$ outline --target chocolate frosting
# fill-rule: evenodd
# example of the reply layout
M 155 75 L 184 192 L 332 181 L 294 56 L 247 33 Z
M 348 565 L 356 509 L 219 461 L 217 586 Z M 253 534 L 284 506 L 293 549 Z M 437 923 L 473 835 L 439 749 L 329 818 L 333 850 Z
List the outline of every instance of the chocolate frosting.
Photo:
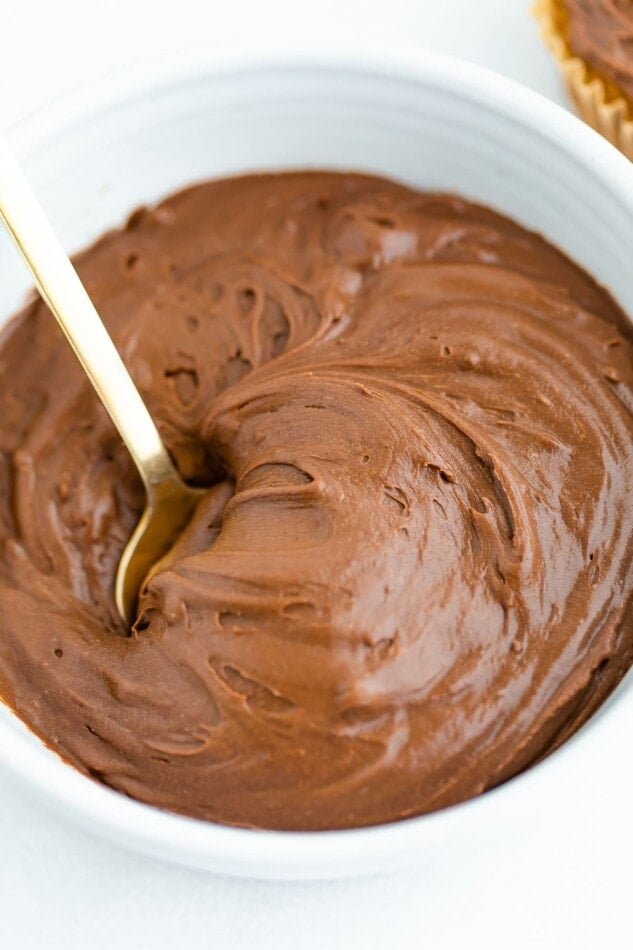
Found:
M 351 174 L 295 173 L 212 182 L 181 192 L 152 211 L 142 210 L 78 258 L 79 270 L 186 479 L 212 486 L 165 566 L 147 585 L 131 637 L 124 635 L 113 604 L 113 578 L 119 556 L 143 505 L 143 494 L 131 462 L 45 306 L 36 300 L 4 330 L 0 350 L 0 683 L 5 699 L 34 731 L 78 769 L 133 797 L 183 814 L 245 826 L 291 829 L 341 828 L 394 820 L 461 801 L 501 782 L 550 752 L 577 728 L 620 679 L 633 659 L 633 348 L 623 332 L 624 318 L 607 293 L 545 241 L 497 214 L 454 197 L 422 194 L 384 180 Z
M 615 84 L 618 93 L 627 97 L 633 108 L 633 0 L 563 0 L 568 20 L 568 40 L 573 53 L 581 58 L 603 78 Z

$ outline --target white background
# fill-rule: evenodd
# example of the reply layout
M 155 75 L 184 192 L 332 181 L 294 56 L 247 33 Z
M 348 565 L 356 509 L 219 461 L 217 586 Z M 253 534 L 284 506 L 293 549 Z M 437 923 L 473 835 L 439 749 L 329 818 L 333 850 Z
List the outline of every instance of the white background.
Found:
M 6 950 L 132 948 L 340 948 L 500 948 L 633 947 L 631 919 L 630 819 L 623 837 L 612 831 L 619 823 L 606 819 L 604 838 L 592 833 L 592 854 L 584 848 L 582 827 L 573 840 L 533 840 L 517 828 L 517 838 L 489 851 L 391 876 L 332 883 L 268 883 L 241 881 L 178 869 L 110 847 L 68 827 L 30 799 L 25 789 L 0 773 L 0 946 Z M 6 127 L 52 97 L 122 65 L 194 47 L 246 53 L 271 47 L 320 52 L 343 49 L 375 51 L 425 47 L 454 53 L 504 72 L 564 104 L 555 68 L 541 45 L 525 0 L 321 0 L 222 0 L 9 0 L 0 0 L 0 127 Z M 600 816 L 588 816 L 594 827 Z

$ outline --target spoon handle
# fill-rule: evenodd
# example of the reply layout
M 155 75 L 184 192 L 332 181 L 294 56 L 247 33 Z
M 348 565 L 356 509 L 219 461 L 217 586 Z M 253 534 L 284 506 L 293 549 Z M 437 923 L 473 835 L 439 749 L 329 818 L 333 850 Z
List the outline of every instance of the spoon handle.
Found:
M 79 277 L 53 230 L 4 138 L 0 135 L 0 216 L 22 255 L 45 302 L 55 317 L 128 449 L 148 490 L 157 483 L 177 475 L 159 433 L 142 399 Z

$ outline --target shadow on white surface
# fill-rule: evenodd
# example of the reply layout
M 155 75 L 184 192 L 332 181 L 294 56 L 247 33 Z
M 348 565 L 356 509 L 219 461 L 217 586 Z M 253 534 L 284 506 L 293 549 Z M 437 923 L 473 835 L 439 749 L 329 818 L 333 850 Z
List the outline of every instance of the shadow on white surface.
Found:
M 315 948 L 454 948 L 467 938 L 469 947 L 570 947 L 569 934 L 578 935 L 574 947 L 626 947 L 617 911 L 629 902 L 630 880 L 624 855 L 617 876 L 617 847 L 601 852 L 610 859 L 606 867 L 595 861 L 594 842 L 578 829 L 577 845 L 564 853 L 545 854 L 520 827 L 511 848 L 474 853 L 456 866 L 451 860 L 409 872 L 355 880 L 299 883 L 255 882 L 194 872 L 137 857 L 67 827 L 29 797 L 1 772 L 2 806 L 0 821 L 3 861 L 0 870 L 0 944 L 12 950 L 81 950 L 105 950 L 112 947 L 161 948 Z M 606 894 L 595 886 L 600 879 L 609 881 Z

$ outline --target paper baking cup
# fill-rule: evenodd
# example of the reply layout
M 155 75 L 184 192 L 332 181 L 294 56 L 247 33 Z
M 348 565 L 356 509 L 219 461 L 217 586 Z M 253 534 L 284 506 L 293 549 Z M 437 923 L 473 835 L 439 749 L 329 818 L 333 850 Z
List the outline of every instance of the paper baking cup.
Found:
M 611 142 L 633 161 L 633 108 L 615 84 L 602 77 L 579 57 L 574 54 L 567 41 L 567 15 L 562 0 L 536 0 L 533 8 L 533 13 L 540 25 L 543 39 L 557 59 L 567 91 L 584 120 Z

